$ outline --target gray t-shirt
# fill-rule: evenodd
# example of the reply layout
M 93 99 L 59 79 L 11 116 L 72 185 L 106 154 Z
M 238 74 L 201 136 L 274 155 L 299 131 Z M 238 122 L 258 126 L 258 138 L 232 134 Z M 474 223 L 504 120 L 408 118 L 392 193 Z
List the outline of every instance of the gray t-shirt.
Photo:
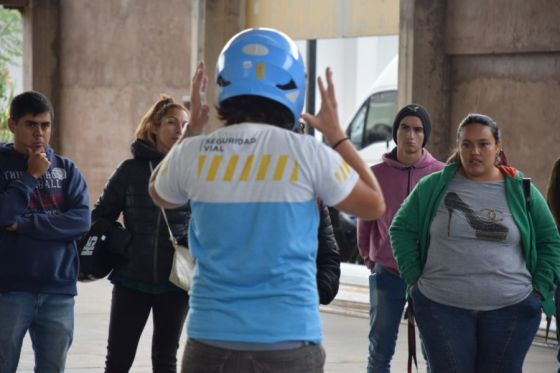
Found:
M 527 297 L 532 291 L 531 277 L 523 257 L 519 232 L 506 201 L 503 181 L 480 182 L 470 181 L 458 172 L 448 185 L 431 225 L 430 232 L 431 239 L 428 251 L 427 261 L 418 283 L 420 291 L 428 298 L 439 303 L 466 309 L 486 311 L 500 308 L 518 303 Z

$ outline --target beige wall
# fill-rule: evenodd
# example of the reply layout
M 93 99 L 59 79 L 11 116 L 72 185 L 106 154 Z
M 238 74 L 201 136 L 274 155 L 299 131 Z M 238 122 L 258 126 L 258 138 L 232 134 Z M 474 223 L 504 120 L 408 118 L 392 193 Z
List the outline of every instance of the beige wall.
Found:
M 470 111 L 477 111 L 490 115 L 497 121 L 502 133 L 504 150 L 511 164 L 525 173 L 528 177 L 532 177 L 537 186 L 544 192 L 550 170 L 555 159 L 560 156 L 560 54 L 518 54 L 510 56 L 481 56 L 457 57 L 453 59 L 453 72 L 452 76 L 453 96 L 451 110 L 452 135 L 450 141 L 454 141 L 457 126 L 461 119 Z
M 560 39 L 560 8 L 557 0 L 498 0 L 494 1 L 478 0 L 467 1 L 459 0 L 403 0 L 413 5 L 412 28 L 410 42 L 401 49 L 412 55 L 412 73 L 409 82 L 412 100 L 426 103 L 431 113 L 438 121 L 434 128 L 432 146 L 434 152 L 441 158 L 445 157 L 454 145 L 458 123 L 468 112 L 481 112 L 494 118 L 502 130 L 504 149 L 511 163 L 533 179 L 538 187 L 543 191 L 553 162 L 560 154 Z
M 224 46 L 229 40 L 233 36 L 245 28 L 243 12 L 244 0 L 194 0 L 202 7 L 204 7 L 204 20 L 199 19 L 196 21 L 204 23 L 200 28 L 204 30 L 205 37 L 201 40 L 204 44 L 200 47 L 203 51 L 202 55 L 206 65 L 209 82 L 206 97 L 207 101 L 210 106 L 210 119 L 205 132 L 210 132 L 218 128 L 222 127 L 222 123 L 216 119 L 217 115 L 214 106 L 217 100 L 215 68 L 218 57 Z
M 59 89 L 60 105 L 56 125 L 60 126 L 61 153 L 75 161 L 84 174 L 89 186 L 92 203 L 97 199 L 107 179 L 121 161 L 131 156 L 129 148 L 133 138 L 134 130 L 141 117 L 161 93 L 168 93 L 180 100 L 185 95 L 190 84 L 190 4 L 191 0 L 168 0 L 164 2 L 147 0 L 112 0 L 108 1 L 60 0 L 60 76 Z
M 352 37 L 378 35 L 393 35 L 398 33 L 399 13 L 399 2 L 395 0 L 292 0 L 245 0 L 246 5 L 245 14 L 247 27 L 272 27 L 283 31 L 295 39 L 306 39 L 329 38 Z
M 488 2 L 482 0 L 472 1 L 467 4 L 460 0 L 450 0 L 447 6 L 447 31 L 446 50 L 453 56 L 452 73 L 453 98 L 451 108 L 451 119 L 454 135 L 457 124 L 468 111 L 478 111 L 489 114 L 496 119 L 502 130 L 504 149 L 512 164 L 534 179 L 543 192 L 553 161 L 560 156 L 560 36 L 560 8 L 557 0 L 504 0 Z

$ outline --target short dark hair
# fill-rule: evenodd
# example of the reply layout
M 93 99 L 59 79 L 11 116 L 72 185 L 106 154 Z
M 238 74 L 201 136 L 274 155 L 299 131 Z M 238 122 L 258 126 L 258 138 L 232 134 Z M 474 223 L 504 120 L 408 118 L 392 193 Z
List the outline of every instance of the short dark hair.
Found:
M 54 112 L 51 104 L 47 98 L 42 94 L 36 91 L 27 91 L 15 96 L 10 103 L 10 110 L 9 117 L 16 122 L 25 115 L 29 114 L 36 115 L 48 112 L 51 114 L 51 120 L 54 116 Z
M 294 117 L 289 108 L 277 102 L 267 98 L 259 96 L 247 95 L 242 95 L 230 98 L 223 101 L 219 104 L 217 108 L 220 119 L 224 121 L 226 126 L 239 123 L 248 122 L 261 122 L 292 130 L 294 121 Z

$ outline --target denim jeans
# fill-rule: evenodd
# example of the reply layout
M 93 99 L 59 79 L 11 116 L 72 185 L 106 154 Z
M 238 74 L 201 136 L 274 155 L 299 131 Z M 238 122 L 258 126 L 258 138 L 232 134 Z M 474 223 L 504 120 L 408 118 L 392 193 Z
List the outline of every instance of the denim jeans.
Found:
M 285 350 L 253 351 L 243 351 L 224 349 L 199 342 L 195 340 L 188 339 L 183 358 L 181 373 L 301 373 L 322 373 L 325 361 L 325 353 L 321 345 L 312 344 L 293 349 Z
M 0 293 L 0 373 L 11 373 L 16 372 L 20 356 L 24 335 L 29 331 L 35 356 L 35 372 L 44 373 L 59 373 L 64 371 L 67 353 L 73 340 L 74 318 L 74 297 L 69 295 L 56 295 L 19 292 Z
M 523 362 L 539 326 L 541 317 L 541 302 L 533 293 L 517 304 L 490 311 L 474 311 L 440 304 L 432 301 L 423 295 L 416 286 L 412 290 L 412 296 L 417 324 L 424 341 L 432 373 L 521 373 Z
M 369 278 L 370 292 L 370 314 L 369 351 L 367 373 L 389 373 L 391 360 L 394 354 L 399 327 L 406 301 L 406 284 L 399 276 L 376 264 Z
M 119 285 L 115 285 L 113 289 L 105 373 L 124 373 L 129 372 L 134 360 L 138 344 L 151 310 L 153 315 L 152 364 L 154 373 L 175 373 L 177 369 L 177 352 L 181 334 L 184 330 L 185 319 L 187 314 L 189 297 L 185 291 L 177 291 L 154 294 L 143 292 Z

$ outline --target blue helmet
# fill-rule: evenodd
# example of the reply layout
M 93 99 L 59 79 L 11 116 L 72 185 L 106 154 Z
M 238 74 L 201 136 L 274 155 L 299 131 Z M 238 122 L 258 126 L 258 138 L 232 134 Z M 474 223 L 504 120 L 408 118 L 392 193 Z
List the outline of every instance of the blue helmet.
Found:
M 302 57 L 295 43 L 286 35 L 274 29 L 260 28 L 254 28 L 242 31 L 233 37 L 225 46 L 221 52 L 217 61 L 216 72 L 218 91 L 218 103 L 233 97 L 245 95 L 251 95 L 265 97 L 281 104 L 289 109 L 294 117 L 294 128 L 297 124 L 304 106 L 306 76 L 305 67 Z

